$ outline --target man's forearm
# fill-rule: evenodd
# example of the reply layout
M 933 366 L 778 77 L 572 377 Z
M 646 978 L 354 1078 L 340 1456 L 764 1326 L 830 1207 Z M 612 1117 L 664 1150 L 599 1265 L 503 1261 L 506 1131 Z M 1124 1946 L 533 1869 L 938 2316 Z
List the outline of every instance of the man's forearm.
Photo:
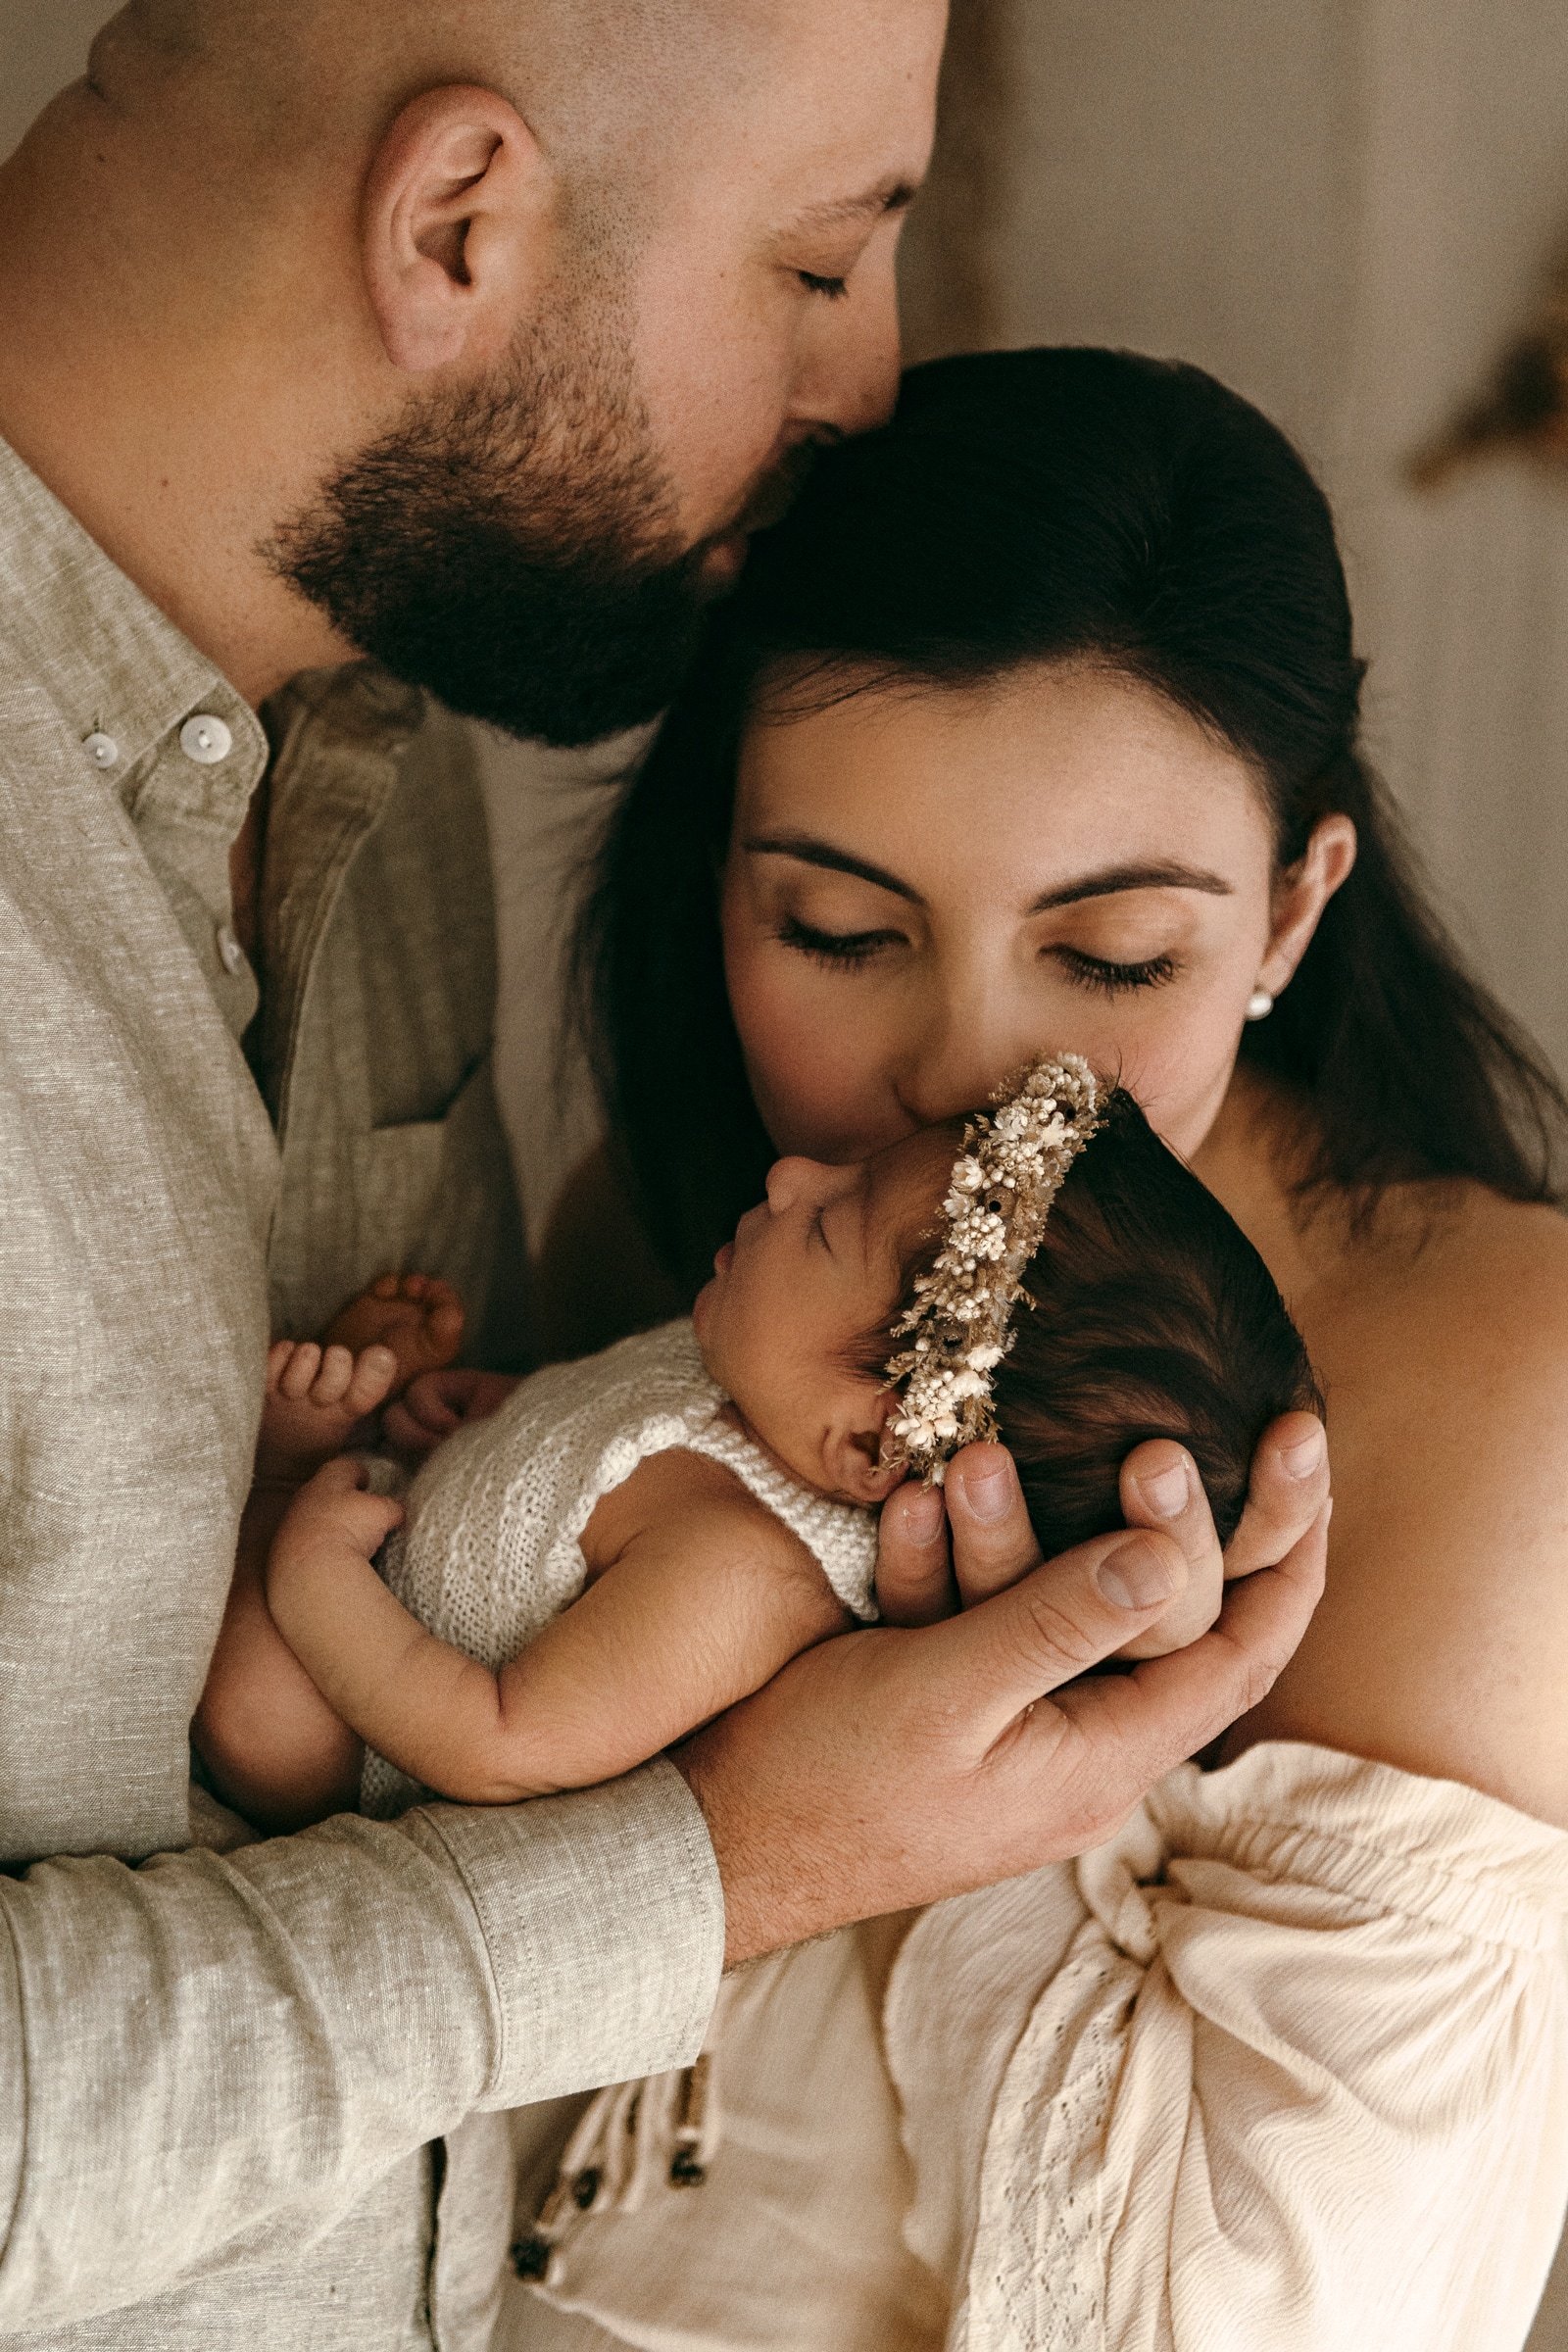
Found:
M 612 1787 L 514 1810 L 431 1808 L 393 1826 L 349 1819 L 225 1856 L 200 1851 L 161 1858 L 137 1871 L 106 1859 L 50 1861 L 0 1886 L 0 2072 L 24 2094 L 0 2101 L 1 2331 L 56 2327 L 146 2299 L 201 2273 L 240 2234 L 260 2249 L 350 2210 L 375 2176 L 480 2106 L 508 2107 L 689 2061 L 699 2046 L 716 1987 L 722 1932 L 716 1875 L 700 1817 L 677 1776 L 660 1765 Z

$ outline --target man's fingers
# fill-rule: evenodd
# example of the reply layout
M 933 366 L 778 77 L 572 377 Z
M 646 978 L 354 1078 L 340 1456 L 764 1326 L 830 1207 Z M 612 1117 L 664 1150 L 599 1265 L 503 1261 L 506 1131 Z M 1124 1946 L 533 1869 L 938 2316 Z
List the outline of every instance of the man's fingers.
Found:
M 1129 1525 L 1162 1530 L 1175 1540 L 1189 1565 L 1189 1582 L 1181 1602 L 1165 1613 L 1145 1635 L 1135 1638 L 1122 1654 L 1130 1657 L 1154 1656 L 1193 1641 L 1212 1626 L 1219 1612 L 1223 1592 L 1224 1562 L 1218 1536 L 1196 1463 L 1183 1447 L 1171 1440 L 1151 1440 L 1136 1448 L 1122 1466 L 1119 1487 L 1123 1514 Z
M 1242 1578 L 1283 1562 L 1297 1544 L 1313 1530 L 1330 1496 L 1330 1474 L 1326 1435 L 1322 1423 L 1311 1413 L 1294 1413 L 1280 1418 L 1264 1433 L 1254 1456 L 1246 1510 L 1224 1557 L 1226 1579 Z
M 1139 1665 L 1127 1674 L 1091 1678 L 1057 1693 L 1054 1705 L 1071 1722 L 1105 1777 L 1110 1811 L 1132 1805 L 1163 1774 L 1195 1754 L 1260 1702 L 1296 1651 L 1321 1595 L 1326 1566 L 1328 1526 L 1332 1505 L 1326 1502 L 1314 1523 L 1274 1568 L 1255 1572 L 1229 1589 L 1220 1618 L 1212 1630 L 1183 1649 Z
M 949 1464 L 945 1488 L 955 1579 L 964 1607 L 1007 1589 L 1040 1564 L 1041 1556 L 1011 1457 L 999 1444 L 977 1444 L 961 1449 Z
M 950 1565 L 947 1517 L 941 1490 L 910 1481 L 896 1489 L 881 1509 L 876 1586 L 878 1602 L 884 1621 L 893 1626 L 913 1627 L 931 1625 L 955 1613 L 958 1602 Z
M 1195 1463 L 1183 1447 L 1171 1440 L 1151 1440 L 1136 1447 L 1123 1463 L 1119 1489 L 1123 1512 L 1128 1524 L 1165 1532 L 1177 1543 L 1195 1578 L 1211 1569 L 1218 1576 L 1221 1551 L 1209 1505 Z
M 931 1687 L 983 1754 L 1012 1729 L 1028 1708 L 1109 1657 L 1163 1610 L 1185 1588 L 1189 1570 L 1178 1546 L 1160 1534 L 1117 1531 L 1048 1563 L 924 1639 L 945 1646 L 943 1659 L 932 1648 Z

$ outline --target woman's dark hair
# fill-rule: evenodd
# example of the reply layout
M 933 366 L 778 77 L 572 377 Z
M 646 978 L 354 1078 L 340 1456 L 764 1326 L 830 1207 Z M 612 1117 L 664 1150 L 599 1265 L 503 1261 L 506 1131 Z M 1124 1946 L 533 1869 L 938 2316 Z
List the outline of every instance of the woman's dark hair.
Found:
M 883 681 L 976 685 L 1025 664 L 1090 659 L 1155 689 L 1252 764 L 1272 813 L 1281 867 L 1298 860 L 1320 817 L 1342 810 L 1356 824 L 1360 854 L 1271 1017 L 1247 1029 L 1244 1057 L 1278 1081 L 1302 1115 L 1304 1195 L 1341 1186 L 1364 1208 L 1393 1181 L 1466 1176 L 1521 1200 L 1553 1199 L 1552 1152 L 1568 1103 L 1520 1030 L 1465 969 L 1427 901 L 1389 800 L 1357 751 L 1361 680 L 1342 564 L 1326 501 L 1287 439 L 1252 407 L 1197 369 L 1122 353 L 1063 348 L 963 357 L 911 370 L 886 428 L 824 452 L 792 514 L 758 541 L 736 596 L 713 614 L 698 663 L 613 819 L 577 950 L 605 1106 L 625 1151 L 652 1239 L 672 1275 L 694 1290 L 741 1210 L 757 1199 L 771 1152 L 754 1105 L 725 994 L 717 902 L 743 731 L 760 694 L 787 679 L 791 703 L 820 706 Z

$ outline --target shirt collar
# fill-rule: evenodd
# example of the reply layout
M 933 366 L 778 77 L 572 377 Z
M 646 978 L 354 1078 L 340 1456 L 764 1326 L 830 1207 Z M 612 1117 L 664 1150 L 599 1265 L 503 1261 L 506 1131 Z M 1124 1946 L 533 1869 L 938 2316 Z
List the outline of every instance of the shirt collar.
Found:
M 61 503 L 4 441 L 0 440 L 0 634 L 31 683 L 47 696 L 92 768 L 129 801 L 146 760 L 192 717 L 218 717 L 229 731 L 233 748 L 220 761 L 190 760 L 191 814 L 236 831 L 267 763 L 268 746 L 259 718 L 219 671 L 119 568 Z

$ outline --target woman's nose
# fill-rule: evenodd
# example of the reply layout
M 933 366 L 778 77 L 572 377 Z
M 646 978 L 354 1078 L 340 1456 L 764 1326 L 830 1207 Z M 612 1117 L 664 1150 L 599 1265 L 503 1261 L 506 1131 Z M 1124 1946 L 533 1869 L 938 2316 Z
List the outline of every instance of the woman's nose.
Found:
M 950 1004 L 939 1021 L 926 1024 L 912 1039 L 896 1086 L 900 1102 L 917 1126 L 929 1126 L 984 1107 L 999 1084 L 1053 1042 L 1025 1032 L 1022 1026 L 997 1018 L 993 1007 Z

